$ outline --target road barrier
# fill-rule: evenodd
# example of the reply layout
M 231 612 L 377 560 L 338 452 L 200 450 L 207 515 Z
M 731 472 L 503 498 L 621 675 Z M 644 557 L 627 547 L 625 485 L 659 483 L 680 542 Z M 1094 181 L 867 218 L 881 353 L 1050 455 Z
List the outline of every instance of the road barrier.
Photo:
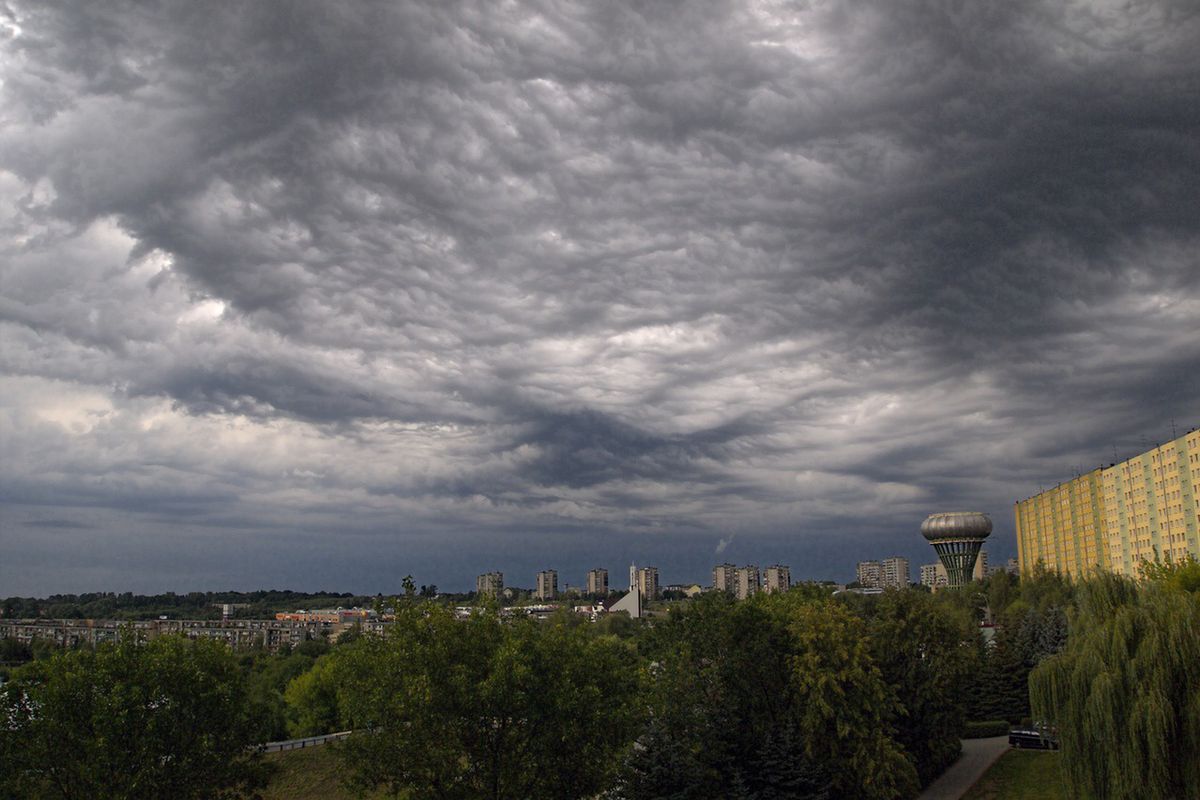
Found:
M 258 746 L 259 751 L 267 753 L 283 751 L 323 745 L 329 742 L 349 736 L 352 731 L 339 732 L 323 735 L 290 740 L 266 743 Z

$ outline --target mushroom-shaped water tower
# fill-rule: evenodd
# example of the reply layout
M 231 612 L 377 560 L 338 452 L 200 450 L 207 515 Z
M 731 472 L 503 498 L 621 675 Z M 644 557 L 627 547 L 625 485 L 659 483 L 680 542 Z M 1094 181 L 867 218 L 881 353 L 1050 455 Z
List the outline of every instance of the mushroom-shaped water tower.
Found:
M 962 586 L 970 580 L 981 546 L 992 530 L 991 520 L 986 514 L 979 512 L 942 512 L 929 515 L 921 526 L 921 533 L 932 545 L 947 573 L 947 582 L 950 587 Z

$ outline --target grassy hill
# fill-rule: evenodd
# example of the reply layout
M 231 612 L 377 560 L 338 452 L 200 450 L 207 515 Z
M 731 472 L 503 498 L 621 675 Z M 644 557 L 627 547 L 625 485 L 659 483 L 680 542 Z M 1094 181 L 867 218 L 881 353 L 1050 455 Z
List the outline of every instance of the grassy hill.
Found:
M 334 744 L 269 754 L 264 759 L 277 767 L 271 782 L 262 794 L 263 800 L 383 800 L 391 796 L 382 792 L 360 795 L 340 785 L 341 765 L 336 757 Z

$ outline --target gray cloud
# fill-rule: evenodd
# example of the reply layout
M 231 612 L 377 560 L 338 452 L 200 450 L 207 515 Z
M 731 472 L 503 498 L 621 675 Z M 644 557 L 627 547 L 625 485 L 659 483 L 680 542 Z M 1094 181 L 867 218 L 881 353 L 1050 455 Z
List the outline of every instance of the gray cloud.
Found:
M 997 519 L 995 555 L 1012 555 L 1010 504 L 1038 488 L 1197 423 L 1200 183 L 1200 17 L 1188 3 L 1017 3 L 960 10 L 914 0 L 872 10 L 842 3 L 712 2 L 606 5 L 545 0 L 508 8 L 472 2 L 345 6 L 272 2 L 211 10 L 180 3 L 15 3 L 0 13 L 0 357 L 4 539 L 93 513 L 97 555 L 144 551 L 147 570 L 179 543 L 174 531 L 260 554 L 298 543 L 288 580 L 303 586 L 346 541 L 381 547 L 443 585 L 464 585 L 484 567 L 585 569 L 596 558 L 657 558 L 666 578 L 704 564 L 714 534 L 738 540 L 745 557 L 794 562 L 796 575 L 847 576 L 855 559 L 894 552 L 929 558 L 912 531 L 926 512 L 942 506 L 985 508 Z M 49 539 L 33 563 L 5 558 L 0 580 L 27 590 L 89 588 L 54 582 Z M 370 570 L 342 560 L 335 578 L 351 589 Z

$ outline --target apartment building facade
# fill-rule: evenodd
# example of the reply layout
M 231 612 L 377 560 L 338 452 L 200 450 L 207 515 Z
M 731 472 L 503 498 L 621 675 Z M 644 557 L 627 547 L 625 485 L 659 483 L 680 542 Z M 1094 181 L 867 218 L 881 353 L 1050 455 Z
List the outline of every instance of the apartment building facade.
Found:
M 903 557 L 895 556 L 887 558 L 880 562 L 880 583 L 883 587 L 906 588 L 910 582 L 910 572 L 908 559 Z
M 947 575 L 943 566 L 939 563 L 933 563 L 920 566 L 920 584 L 934 589 L 942 587 L 947 585 L 948 581 Z
M 487 597 L 498 598 L 502 595 L 504 588 L 503 572 L 495 571 L 482 574 L 477 577 L 476 588 L 476 594 L 480 597 Z
M 647 600 L 657 599 L 659 593 L 659 572 L 656 566 L 648 566 L 637 569 L 637 587 L 641 596 Z
M 787 591 L 791 586 L 790 567 L 783 565 L 776 564 L 764 567 L 762 578 L 762 585 L 763 591 L 770 593 Z
M 538 599 L 543 601 L 555 599 L 558 594 L 558 583 L 556 570 L 543 570 L 538 573 L 537 577 L 535 594 Z
M 1092 471 L 1014 504 L 1020 572 L 1028 573 L 1040 562 L 1050 569 L 1078 579 L 1096 568 L 1136 578 L 1143 562 L 1159 559 L 1177 561 L 1188 556 L 1200 557 L 1200 430 L 1195 430 L 1122 462 Z
M 732 594 L 736 592 L 736 576 L 737 568 L 734 564 L 726 563 L 714 567 L 712 573 L 712 586 L 715 591 L 722 591 Z
M 609 590 L 608 577 L 608 570 L 601 568 L 597 568 L 588 571 L 587 576 L 587 593 L 590 595 L 607 595 Z
M 747 565 L 736 569 L 735 595 L 740 600 L 745 600 L 757 593 L 760 589 L 760 576 L 758 567 L 753 565 Z
M 856 568 L 856 578 L 859 585 L 865 588 L 880 588 L 882 584 L 882 565 L 878 560 L 859 561 Z

